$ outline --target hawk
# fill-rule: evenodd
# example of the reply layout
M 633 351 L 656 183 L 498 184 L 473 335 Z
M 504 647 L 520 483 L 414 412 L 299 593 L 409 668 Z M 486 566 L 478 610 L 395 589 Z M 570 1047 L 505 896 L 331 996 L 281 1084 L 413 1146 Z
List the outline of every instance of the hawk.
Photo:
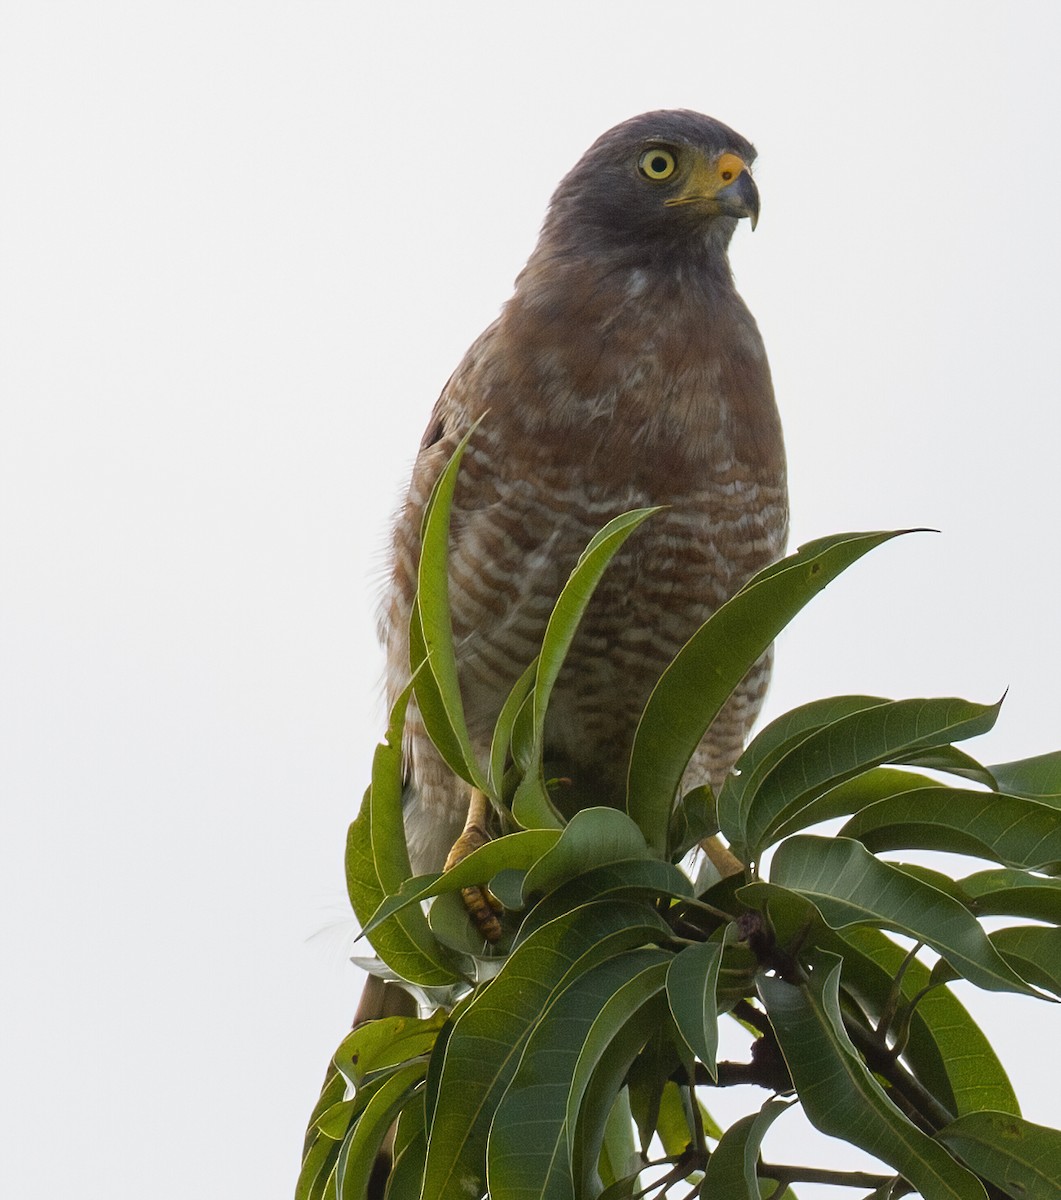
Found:
M 422 518 L 435 481 L 463 436 L 481 416 L 462 462 L 452 513 L 448 582 L 458 669 L 469 732 L 483 762 L 502 702 L 537 651 L 554 602 L 589 539 L 611 518 L 638 507 L 663 506 L 621 549 L 593 595 L 552 696 L 546 729 L 546 756 L 580 803 L 623 805 L 630 746 L 640 713 L 661 672 L 696 629 L 756 572 L 783 554 L 788 525 L 785 454 L 767 359 L 756 323 L 734 287 L 727 251 L 739 219 L 758 220 L 760 198 L 750 171 L 756 149 L 726 125 L 694 111 L 642 113 L 602 134 L 561 182 L 551 200 L 538 243 L 497 320 L 475 341 L 443 389 L 430 418 L 393 536 L 393 569 L 381 616 L 389 702 L 404 688 L 410 675 L 409 624 L 415 589 Z M 414 873 L 441 869 L 468 824 L 458 857 L 485 837 L 485 799 L 453 775 L 431 744 L 413 704 L 406 725 L 407 834 Z M 691 762 L 688 777 L 720 784 L 740 752 L 764 697 L 771 665 L 767 654 L 746 677 L 708 731 Z
M 444 388 L 432 412 L 393 534 L 393 565 L 381 619 L 390 705 L 407 684 L 410 673 L 409 625 L 415 593 L 422 521 L 435 482 L 463 437 L 481 416 L 464 455 L 453 501 L 448 566 L 454 645 L 467 726 L 480 760 L 485 762 L 495 721 L 513 685 L 537 653 L 554 603 L 588 541 L 610 518 L 640 507 L 664 506 L 621 547 L 592 596 L 553 692 L 544 733 L 550 772 L 567 779 L 574 804 L 623 804 L 630 749 L 639 716 L 658 677 L 695 630 L 755 573 L 784 553 L 788 522 L 785 453 L 767 359 L 757 325 L 735 289 L 727 255 L 738 220 L 758 221 L 759 195 L 750 171 L 756 151 L 746 139 L 711 117 L 680 110 L 643 113 L 604 133 L 560 183 L 551 201 L 538 242 L 499 318 L 476 340 Z M 488 801 L 451 772 L 428 739 L 414 702 L 408 711 L 403 752 L 407 780 L 405 820 L 412 869 L 416 874 L 442 869 L 487 837 Z M 719 787 L 740 753 L 764 696 L 771 669 L 767 652 L 734 691 L 693 756 L 686 776 Z M 410 995 L 370 975 L 353 1023 L 416 1010 Z M 390 1159 L 383 1150 L 368 1195 L 383 1195 Z M 486 898 L 478 899 L 479 918 L 490 919 Z

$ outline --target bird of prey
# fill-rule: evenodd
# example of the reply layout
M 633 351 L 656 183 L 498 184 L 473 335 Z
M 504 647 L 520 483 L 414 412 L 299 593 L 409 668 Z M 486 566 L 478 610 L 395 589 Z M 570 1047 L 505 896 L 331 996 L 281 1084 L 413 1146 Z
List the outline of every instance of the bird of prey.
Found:
M 783 554 L 788 524 L 785 456 L 768 363 L 757 325 L 733 286 L 728 246 L 741 217 L 756 225 L 760 199 L 750 171 L 756 151 L 747 140 L 717 120 L 688 110 L 642 113 L 601 135 L 558 186 L 534 249 L 498 319 L 475 341 L 444 388 L 430 417 L 393 535 L 393 567 L 380 621 L 391 703 L 410 677 L 409 621 L 413 603 L 422 519 L 433 485 L 462 437 L 481 416 L 461 464 L 453 506 L 448 571 L 457 666 L 469 732 L 483 762 L 503 700 L 538 649 L 553 604 L 589 539 L 611 518 L 635 508 L 665 505 L 628 540 L 613 560 L 590 602 L 551 698 L 546 727 L 546 757 L 580 803 L 623 805 L 630 746 L 639 716 L 661 672 L 696 629 L 757 571 Z M 405 731 L 406 828 L 414 873 L 441 869 L 468 821 L 458 857 L 484 838 L 485 799 L 452 773 L 428 739 L 413 703 Z M 708 731 L 690 764 L 687 779 L 721 784 L 739 754 L 764 696 L 771 667 L 767 654 L 746 677 Z
M 393 536 L 393 566 L 381 618 L 390 705 L 411 676 L 409 634 L 424 512 L 436 480 L 465 434 L 480 419 L 462 460 L 451 513 L 449 595 L 458 673 L 468 730 L 481 762 L 486 760 L 495 721 L 514 683 L 537 653 L 554 603 L 588 541 L 610 518 L 637 508 L 665 505 L 624 543 L 592 596 L 551 697 L 545 732 L 545 755 L 577 804 L 624 804 L 627 764 L 637 720 L 659 675 L 696 629 L 755 573 L 784 553 L 788 523 L 785 455 L 768 364 L 757 326 L 733 285 L 727 250 L 739 219 L 758 220 L 759 196 L 750 171 L 756 151 L 746 139 L 714 119 L 691 111 L 655 111 L 632 118 L 602 135 L 561 182 L 550 203 L 538 243 L 498 319 L 476 340 L 442 391 L 428 424 Z M 414 701 L 408 711 L 403 752 L 407 779 L 405 821 L 412 868 L 416 874 L 441 869 L 487 837 L 487 799 L 451 772 L 428 738 Z M 690 764 L 686 779 L 721 784 L 738 756 L 762 702 L 771 669 L 768 653 L 750 671 L 711 725 Z M 370 975 L 353 1023 L 416 1010 L 410 995 Z M 378 1159 L 368 1195 L 382 1196 L 390 1164 L 386 1149 Z M 480 926 L 491 918 L 485 897 L 479 901 Z

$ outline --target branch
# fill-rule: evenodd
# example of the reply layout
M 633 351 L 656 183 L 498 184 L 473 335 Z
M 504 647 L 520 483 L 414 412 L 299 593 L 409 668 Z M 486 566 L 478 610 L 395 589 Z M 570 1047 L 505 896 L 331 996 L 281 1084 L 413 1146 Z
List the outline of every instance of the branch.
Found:
M 761 1163 L 758 1168 L 758 1176 L 776 1180 L 782 1189 L 792 1183 L 813 1182 L 837 1186 L 865 1188 L 876 1188 L 890 1181 L 893 1176 L 854 1171 L 850 1172 L 806 1167 Z

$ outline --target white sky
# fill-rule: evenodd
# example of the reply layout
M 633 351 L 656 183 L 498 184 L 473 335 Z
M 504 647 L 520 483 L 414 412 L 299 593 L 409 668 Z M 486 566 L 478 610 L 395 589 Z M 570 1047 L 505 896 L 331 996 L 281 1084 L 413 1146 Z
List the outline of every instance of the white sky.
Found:
M 895 542 L 849 573 L 783 639 L 769 713 L 839 691 L 1007 699 L 996 732 L 969 748 L 992 762 L 1061 747 L 1057 462 L 1061 244 L 1052 210 L 1061 191 L 1061 10 L 1054 3 L 722 4 L 704 3 L 366 4 L 344 3 L 38 3 L 0 8 L 0 723 L 0 909 L 5 962 L 0 1047 L 0 1193 L 33 1198 L 72 1188 L 81 1197 L 291 1196 L 305 1119 L 357 995 L 341 870 L 345 829 L 358 804 L 381 723 L 373 611 L 388 520 L 434 398 L 466 347 L 508 295 L 557 180 L 603 129 L 646 108 L 692 106 L 727 121 L 758 144 L 762 222 L 734 238 L 734 268 L 769 348 L 789 446 L 795 542 L 844 529 L 929 525 L 943 532 Z M 1043 1047 L 1057 1046 L 1055 1013 L 1028 1000 L 972 997 L 1001 1042 L 1029 1118 L 1057 1120 Z

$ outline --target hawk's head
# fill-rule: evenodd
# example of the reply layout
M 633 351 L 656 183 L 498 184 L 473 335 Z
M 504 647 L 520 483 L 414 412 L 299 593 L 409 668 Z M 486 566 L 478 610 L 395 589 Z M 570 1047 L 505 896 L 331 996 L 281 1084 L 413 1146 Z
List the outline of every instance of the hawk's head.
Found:
M 662 110 L 639 115 L 603 133 L 556 188 L 543 229 L 543 242 L 562 252 L 604 252 L 628 262 L 723 254 L 739 218 L 748 216 L 754 229 L 759 213 L 759 194 L 749 171 L 756 154 L 754 146 L 736 132 L 710 117 L 689 110 Z

